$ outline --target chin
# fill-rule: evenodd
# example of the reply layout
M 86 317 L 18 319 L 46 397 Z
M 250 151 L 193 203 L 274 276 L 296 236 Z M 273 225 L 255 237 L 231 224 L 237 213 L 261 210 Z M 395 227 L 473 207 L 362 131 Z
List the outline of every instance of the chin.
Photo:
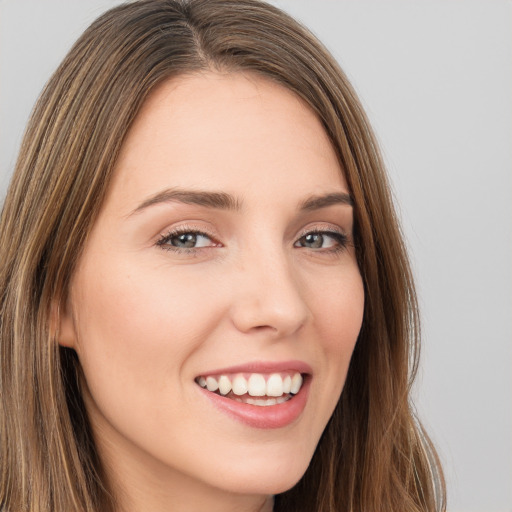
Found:
M 233 468 L 233 466 L 226 468 L 224 472 L 218 474 L 219 480 L 218 485 L 225 488 L 230 491 L 241 494 L 274 495 L 285 492 L 294 487 L 304 474 L 309 466 L 310 458 L 303 460 L 299 460 L 294 453 L 289 460 L 285 460 L 276 458 L 268 458 L 264 463 L 252 464 L 248 461 L 245 461 L 244 467 Z

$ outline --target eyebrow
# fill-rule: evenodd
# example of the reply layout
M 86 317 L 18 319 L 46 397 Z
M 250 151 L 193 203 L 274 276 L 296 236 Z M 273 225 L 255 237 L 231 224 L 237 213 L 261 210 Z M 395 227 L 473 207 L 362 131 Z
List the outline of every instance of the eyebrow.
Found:
M 202 206 L 209 208 L 237 211 L 241 211 L 241 202 L 229 194 L 222 192 L 212 192 L 176 189 L 166 189 L 149 198 L 140 204 L 131 214 L 137 213 L 155 204 L 173 202 L 180 202 L 186 204 L 190 204 Z
M 241 211 L 242 207 L 242 201 L 229 194 L 222 192 L 216 192 L 176 189 L 166 189 L 143 201 L 129 216 L 135 214 L 153 205 L 171 202 L 180 202 L 186 204 L 191 204 L 211 208 L 232 211 Z M 353 200 L 349 194 L 336 192 L 323 195 L 313 196 L 305 200 L 299 204 L 299 211 L 311 211 L 339 204 L 353 206 Z
M 350 195 L 346 193 L 331 193 L 326 195 L 314 196 L 309 198 L 302 202 L 298 210 L 305 211 L 310 211 L 327 207 L 339 204 L 344 205 L 353 206 L 353 201 Z

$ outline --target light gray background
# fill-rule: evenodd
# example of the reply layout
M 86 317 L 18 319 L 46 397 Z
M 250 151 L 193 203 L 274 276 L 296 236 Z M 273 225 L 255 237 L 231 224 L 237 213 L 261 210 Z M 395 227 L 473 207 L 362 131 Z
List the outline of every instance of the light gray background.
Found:
M 276 4 L 298 17 L 319 36 L 339 60 L 358 91 L 380 139 L 398 201 L 416 275 L 422 310 L 424 342 L 421 369 L 416 389 L 418 410 L 439 448 L 447 476 L 450 512 L 512 512 L 512 348 L 511 344 L 512 280 L 512 196 L 512 2 L 503 0 L 469 0 L 331 1 L 275 0 Z M 120 2 L 103 0 L 0 0 L 0 193 L 3 198 L 26 120 L 40 89 L 78 35 L 102 11 Z

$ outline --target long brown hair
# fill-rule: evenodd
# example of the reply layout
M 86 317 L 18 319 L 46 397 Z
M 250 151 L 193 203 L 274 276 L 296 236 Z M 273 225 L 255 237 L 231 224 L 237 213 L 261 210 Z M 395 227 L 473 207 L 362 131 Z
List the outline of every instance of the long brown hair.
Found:
M 44 89 L 28 125 L 0 221 L 0 509 L 11 511 L 107 511 L 115 508 L 92 438 L 78 383 L 79 362 L 73 350 L 59 347 L 55 340 L 55 303 L 64 300 L 68 283 L 106 193 L 122 142 L 142 103 L 156 86 L 172 76 L 208 69 L 254 72 L 273 80 L 299 95 L 319 117 L 338 155 L 355 203 L 355 238 L 357 257 L 365 288 L 364 320 L 341 398 L 323 434 L 307 472 L 295 487 L 275 499 L 275 511 L 306 512 L 436 511 L 445 509 L 444 484 L 436 452 L 410 409 L 409 394 L 418 363 L 419 324 L 413 280 L 383 166 L 372 131 L 354 91 L 332 56 L 307 30 L 277 8 L 255 0 L 143 0 L 119 6 L 104 14 L 81 36 Z

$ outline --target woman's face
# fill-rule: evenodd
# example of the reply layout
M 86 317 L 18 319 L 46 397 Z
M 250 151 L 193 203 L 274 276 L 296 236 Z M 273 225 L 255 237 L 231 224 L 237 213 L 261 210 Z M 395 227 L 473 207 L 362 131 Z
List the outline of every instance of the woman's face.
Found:
M 255 75 L 206 73 L 175 78 L 160 86 L 143 106 L 123 146 L 109 193 L 76 268 L 61 326 L 60 343 L 75 348 L 85 375 L 84 397 L 100 454 L 112 479 L 124 482 L 126 492 L 149 485 L 157 489 L 174 489 L 174 496 L 190 488 L 247 495 L 269 495 L 289 489 L 303 474 L 339 398 L 362 321 L 364 293 L 352 241 L 353 214 L 346 183 L 332 147 L 318 119 L 291 91 Z

